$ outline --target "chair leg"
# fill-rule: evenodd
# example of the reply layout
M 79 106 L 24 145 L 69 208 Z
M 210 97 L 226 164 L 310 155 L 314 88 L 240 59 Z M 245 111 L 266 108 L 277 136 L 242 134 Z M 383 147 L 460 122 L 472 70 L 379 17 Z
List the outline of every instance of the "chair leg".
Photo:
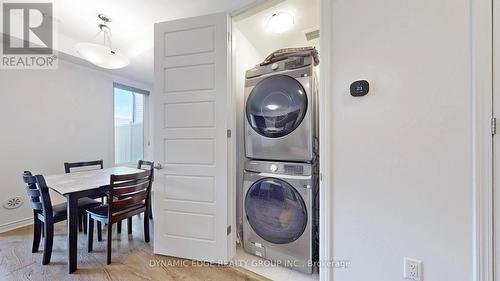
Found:
M 94 225 L 94 221 L 91 217 L 90 214 L 87 214 L 87 233 L 88 231 L 87 237 L 87 241 L 88 251 L 89 253 L 93 251 L 93 241 Z
M 108 223 L 107 232 L 107 265 L 111 264 L 111 257 L 112 239 L 112 225 L 109 221 Z
M 87 222 L 87 216 L 84 212 L 83 217 L 83 230 L 84 234 L 87 234 L 88 223 Z
M 37 219 L 36 214 L 34 216 L 34 225 L 33 238 L 32 253 L 34 253 L 38 252 L 40 242 L 41 238 L 41 231 L 42 225 L 41 221 Z
M 132 217 L 129 217 L 127 220 L 128 234 L 132 234 Z
M 53 224 L 50 222 L 45 222 L 44 224 L 45 232 L 44 247 L 42 264 L 45 265 L 49 263 L 50 263 L 51 256 L 53 243 Z
M 122 221 L 118 221 L 120 222 L 117 222 L 117 233 L 121 233 L 122 225 Z
M 41 233 L 42 237 L 45 237 L 45 231 L 44 224 L 41 220 L 40 222 L 41 226 Z
M 79 220 L 78 224 L 79 232 L 82 232 L 83 230 L 83 214 L 80 214 L 78 220 Z
M 149 209 L 149 219 L 153 219 L 152 204 L 151 198 L 149 201 L 149 207 L 148 205 Z
M 101 240 L 102 242 L 102 225 L 100 221 L 97 221 L 97 233 L 99 243 Z
M 147 210 L 146 209 L 146 213 L 144 215 L 144 239 L 146 243 L 149 243 L 150 239 L 149 230 L 149 214 Z

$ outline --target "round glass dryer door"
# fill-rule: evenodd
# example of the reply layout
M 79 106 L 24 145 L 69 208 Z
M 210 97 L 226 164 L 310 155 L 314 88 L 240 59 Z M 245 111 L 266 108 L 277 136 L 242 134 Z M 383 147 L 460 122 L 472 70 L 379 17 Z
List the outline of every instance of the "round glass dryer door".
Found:
M 290 133 L 298 127 L 302 121 L 307 111 L 307 97 L 304 89 L 300 83 L 292 77 L 284 75 L 274 75 L 259 82 L 252 90 L 247 100 L 246 109 L 246 113 L 247 119 L 251 127 L 258 133 L 263 136 L 271 138 L 276 138 L 284 136 Z
M 299 193 L 289 184 L 285 181 L 273 178 L 264 178 L 254 183 L 247 192 L 245 199 L 245 209 L 247 218 L 251 227 L 262 239 L 275 244 L 281 244 L 290 243 L 296 240 L 301 236 L 305 229 L 307 224 L 307 211 L 303 200 Z

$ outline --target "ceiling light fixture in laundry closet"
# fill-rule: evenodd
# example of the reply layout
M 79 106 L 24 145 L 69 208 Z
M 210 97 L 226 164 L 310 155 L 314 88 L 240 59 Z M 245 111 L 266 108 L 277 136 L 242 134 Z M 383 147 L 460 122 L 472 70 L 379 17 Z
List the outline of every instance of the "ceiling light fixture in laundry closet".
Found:
M 268 19 L 267 23 L 267 27 L 272 31 L 275 33 L 282 33 L 288 30 L 293 26 L 294 22 L 294 17 L 291 13 L 282 11 L 275 13 Z

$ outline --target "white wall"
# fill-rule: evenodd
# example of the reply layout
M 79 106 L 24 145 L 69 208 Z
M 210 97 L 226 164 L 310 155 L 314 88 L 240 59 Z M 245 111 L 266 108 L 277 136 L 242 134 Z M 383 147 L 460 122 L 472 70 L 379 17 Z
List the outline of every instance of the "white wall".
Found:
M 232 41 L 233 55 L 232 59 L 233 79 L 232 83 L 233 91 L 234 103 L 236 107 L 236 169 L 237 173 L 236 180 L 236 218 L 238 233 L 241 231 L 240 225 L 242 222 L 242 194 L 243 174 L 245 158 L 244 143 L 244 123 L 246 118 L 244 115 L 244 92 L 245 74 L 246 70 L 253 68 L 257 64 L 261 62 L 265 57 L 256 49 L 254 47 L 235 25 L 233 25 Z
M 0 116 L 2 132 L 0 139 L 0 150 L 1 202 L 12 196 L 21 196 L 26 199 L 21 209 L 7 210 L 0 206 L 0 232 L 26 222 L 22 220 L 16 224 L 17 221 L 32 217 L 31 206 L 25 194 L 25 189 L 21 176 L 25 169 L 37 174 L 45 174 L 64 173 L 63 162 L 103 159 L 106 167 L 113 165 L 113 81 L 151 91 L 151 85 L 133 81 L 60 59 L 58 70 L 0 70 Z M 148 148 L 145 152 L 145 158 L 152 156 Z M 53 200 L 60 203 L 62 198 L 57 198 L 53 194 Z
M 351 269 L 338 269 L 334 271 L 335 281 L 377 280 L 382 281 L 402 280 L 403 256 L 413 257 L 424 261 L 424 281 L 472 281 L 472 216 L 471 97 L 470 0 L 426 0 L 412 1 L 390 0 L 335 0 L 333 4 L 333 105 L 333 141 L 332 145 L 333 175 L 334 255 L 336 259 L 346 259 L 352 262 Z M 366 97 L 354 98 L 349 95 L 349 84 L 358 79 L 370 80 L 371 91 Z

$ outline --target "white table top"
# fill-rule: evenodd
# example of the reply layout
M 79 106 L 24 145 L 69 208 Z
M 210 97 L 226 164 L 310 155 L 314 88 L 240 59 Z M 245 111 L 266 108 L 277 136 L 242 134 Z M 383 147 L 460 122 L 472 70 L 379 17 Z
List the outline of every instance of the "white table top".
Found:
M 68 174 L 50 175 L 44 177 L 48 187 L 62 195 L 82 191 L 99 188 L 110 184 L 110 177 L 112 174 L 117 175 L 129 174 L 143 172 L 143 170 L 127 167 L 114 167 L 112 168 L 100 169 L 94 170 L 73 172 Z

